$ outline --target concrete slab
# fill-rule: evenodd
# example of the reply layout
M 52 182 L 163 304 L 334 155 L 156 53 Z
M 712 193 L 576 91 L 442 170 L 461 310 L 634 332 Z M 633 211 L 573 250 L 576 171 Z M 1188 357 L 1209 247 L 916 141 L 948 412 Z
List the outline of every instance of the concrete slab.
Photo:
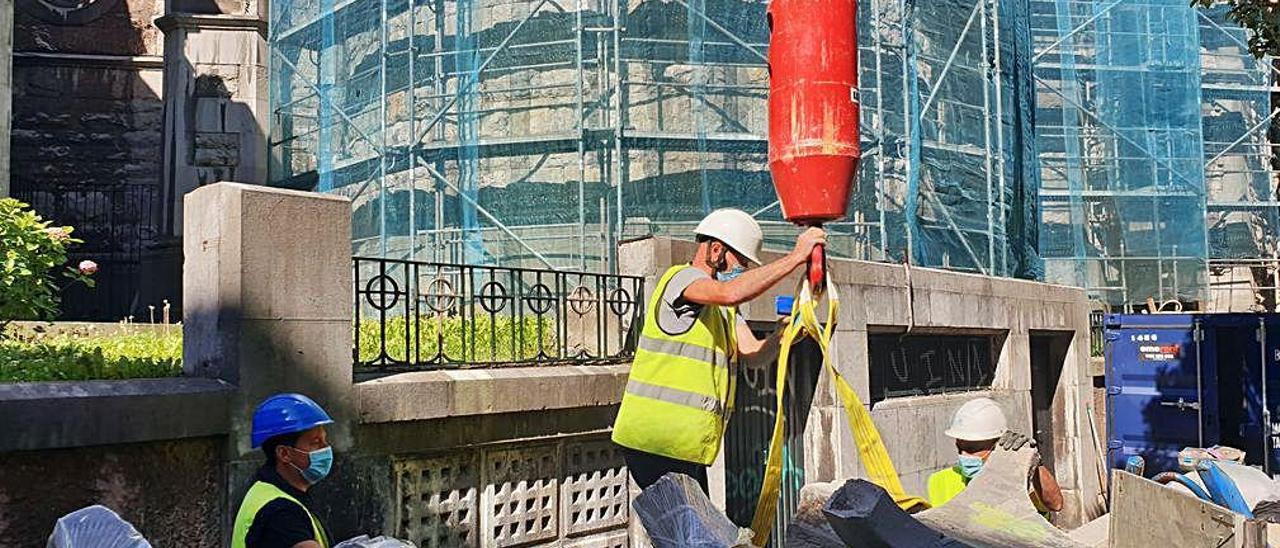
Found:
M 1110 541 L 1112 546 L 1254 546 L 1261 548 L 1265 545 L 1265 525 L 1260 522 L 1246 522 L 1244 517 L 1218 506 L 1171 490 L 1152 481 L 1115 469 L 1112 476 L 1112 511 L 1110 525 Z
M 469 415 L 616 405 L 620 402 L 629 369 L 629 365 L 520 367 L 516 368 L 461 371 L 438 371 L 405 373 L 356 384 L 361 421 L 367 423 L 410 421 Z
M 227 408 L 234 387 L 218 380 L 176 378 L 98 381 L 21 383 L 0 384 L 0 433 L 0 452 L 34 450 L 190 438 L 224 434 L 228 431 Z

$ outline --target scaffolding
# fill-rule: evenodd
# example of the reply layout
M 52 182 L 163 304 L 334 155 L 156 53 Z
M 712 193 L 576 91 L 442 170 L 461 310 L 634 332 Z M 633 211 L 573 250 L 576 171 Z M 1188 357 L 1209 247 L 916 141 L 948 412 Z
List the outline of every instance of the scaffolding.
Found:
M 282 0 L 271 5 L 272 185 L 336 193 L 353 199 L 353 248 L 356 254 L 395 258 L 615 271 L 617 241 L 655 233 L 685 236 L 696 221 L 716 207 L 738 207 L 756 215 L 766 227 L 767 246 L 785 248 L 795 229 L 781 220 L 766 164 L 767 26 L 763 0 Z M 1036 201 L 1038 182 L 1032 124 L 1031 45 L 1026 4 L 991 0 L 865 0 L 859 3 L 863 163 L 847 220 L 831 224 L 833 255 L 952 268 L 1002 276 L 1038 277 Z
M 1177 308 L 1224 311 L 1255 307 L 1268 299 L 1274 308 L 1274 285 L 1258 274 L 1275 273 L 1277 196 L 1273 148 L 1269 138 L 1276 112 L 1270 109 L 1274 78 L 1270 60 L 1257 61 L 1248 53 L 1244 31 L 1225 22 L 1224 8 L 1200 11 L 1179 0 L 1032 0 L 1033 71 L 1037 88 L 1036 136 L 1041 170 L 1041 250 L 1048 280 L 1086 287 L 1094 299 L 1109 307 L 1147 306 L 1148 299 Z M 1242 286 L 1229 280 L 1242 270 L 1252 280 Z

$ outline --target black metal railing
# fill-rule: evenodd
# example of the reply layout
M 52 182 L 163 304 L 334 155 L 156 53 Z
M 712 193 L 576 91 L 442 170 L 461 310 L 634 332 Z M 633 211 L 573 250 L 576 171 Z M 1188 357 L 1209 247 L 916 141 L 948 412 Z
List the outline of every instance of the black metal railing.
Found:
M 412 370 L 555 363 L 616 363 L 630 360 L 643 316 L 644 281 L 641 277 L 521 268 L 435 263 L 356 257 L 354 261 L 354 362 L 357 372 Z
M 69 249 L 67 265 L 73 266 L 84 260 L 91 260 L 99 264 L 95 287 L 89 288 L 79 284 L 71 284 L 62 292 L 60 320 L 118 321 L 126 316 L 144 314 L 149 303 L 140 301 L 144 297 L 139 274 L 143 271 L 143 250 L 157 241 L 161 230 L 159 187 L 146 184 L 61 184 L 26 187 L 15 182 L 13 197 L 28 204 L 38 213 L 55 225 L 71 225 L 74 229 L 73 236 L 84 242 Z
M 1106 312 L 1102 310 L 1092 310 L 1089 315 L 1090 327 L 1090 352 L 1091 357 L 1099 357 L 1103 356 L 1104 348 L 1104 323 Z

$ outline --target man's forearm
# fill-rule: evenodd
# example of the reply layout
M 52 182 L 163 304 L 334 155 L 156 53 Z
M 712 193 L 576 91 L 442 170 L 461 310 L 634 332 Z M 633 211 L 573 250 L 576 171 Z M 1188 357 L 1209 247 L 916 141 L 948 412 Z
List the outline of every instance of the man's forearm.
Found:
M 726 283 L 732 305 L 737 305 L 751 300 L 757 297 L 779 282 L 797 268 L 805 263 L 806 257 L 799 256 L 793 252 L 778 260 L 764 265 L 758 268 L 748 270 L 736 279 Z
M 1033 487 L 1044 506 L 1049 510 L 1054 512 L 1061 511 L 1064 502 L 1061 490 L 1051 472 L 1043 466 L 1037 466 L 1033 474 Z

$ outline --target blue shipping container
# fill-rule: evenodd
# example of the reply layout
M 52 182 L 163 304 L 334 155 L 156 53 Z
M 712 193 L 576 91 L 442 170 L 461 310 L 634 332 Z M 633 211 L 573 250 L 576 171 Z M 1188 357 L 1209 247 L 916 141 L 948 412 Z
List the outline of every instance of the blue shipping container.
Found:
M 1146 460 L 1146 475 L 1177 469 L 1177 454 L 1183 447 L 1205 447 L 1219 444 L 1245 449 L 1248 463 L 1262 466 L 1270 473 L 1280 463 L 1273 416 L 1280 393 L 1280 314 L 1114 314 L 1106 316 L 1104 327 L 1106 365 L 1108 462 L 1112 468 L 1123 468 L 1128 458 L 1138 454 Z

